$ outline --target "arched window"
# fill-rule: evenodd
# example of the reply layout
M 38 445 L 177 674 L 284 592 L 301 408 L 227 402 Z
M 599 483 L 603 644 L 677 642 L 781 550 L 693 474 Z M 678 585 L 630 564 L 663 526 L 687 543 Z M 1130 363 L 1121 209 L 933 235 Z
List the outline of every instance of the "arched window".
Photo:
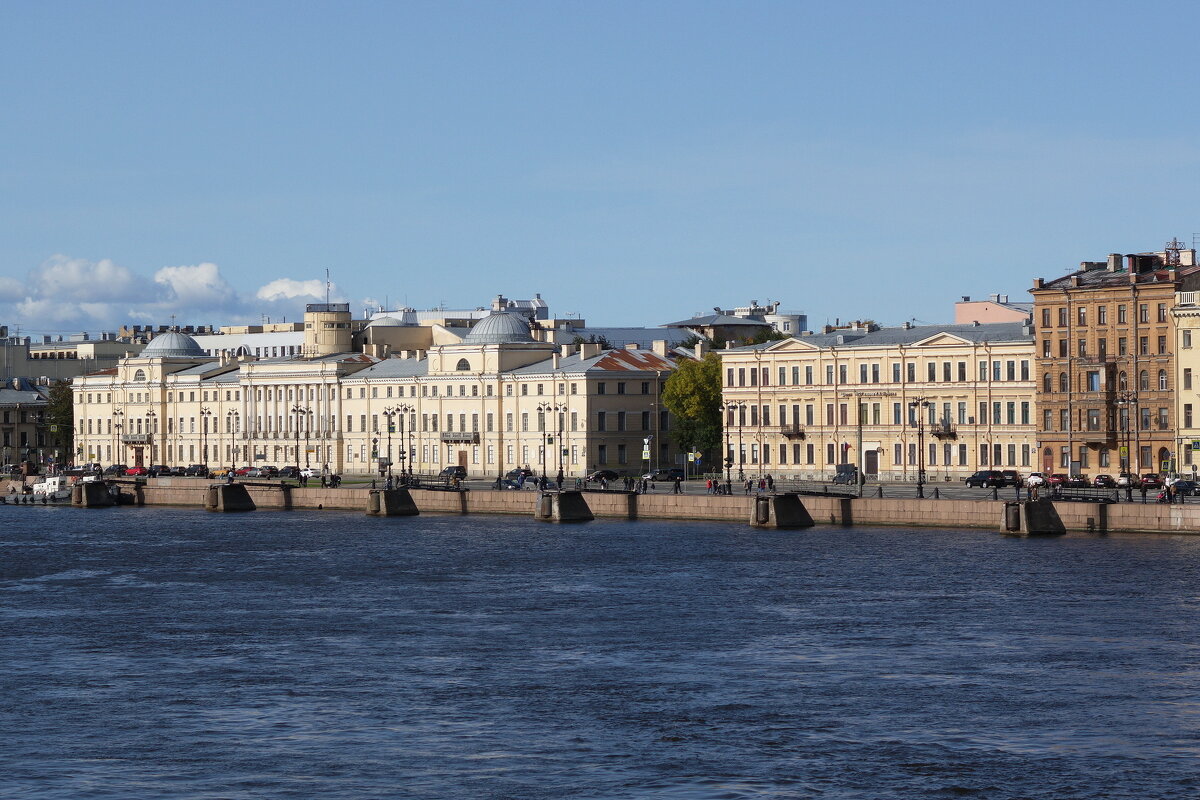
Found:
M 1118 378 L 1118 388 L 1121 390 L 1128 390 L 1128 381 L 1127 372 L 1121 371 Z
M 470 371 L 470 365 L 468 359 L 463 358 L 458 361 L 456 366 L 456 370 L 461 371 Z
M 1068 378 L 1066 372 L 1059 374 L 1059 383 L 1060 391 L 1064 392 L 1068 391 Z
M 1159 370 L 1158 375 L 1158 386 L 1159 390 L 1164 390 L 1168 389 L 1167 378 L 1167 374 L 1165 370 Z
M 138 382 L 142 382 L 146 381 L 146 374 L 144 370 L 139 369 L 134 372 L 133 381 Z
M 1046 373 L 1043 380 L 1044 388 L 1044 393 L 1053 393 L 1053 377 L 1051 373 Z
M 1139 375 L 1139 388 L 1142 390 L 1150 390 L 1149 375 L 1148 370 L 1142 370 Z

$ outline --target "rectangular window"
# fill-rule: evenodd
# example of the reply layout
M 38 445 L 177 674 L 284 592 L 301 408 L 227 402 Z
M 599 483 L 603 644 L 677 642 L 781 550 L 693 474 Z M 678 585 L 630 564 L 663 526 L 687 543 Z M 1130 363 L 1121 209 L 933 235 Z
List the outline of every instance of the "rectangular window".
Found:
M 1066 358 L 1068 355 L 1068 340 L 1064 339 L 1060 339 L 1058 343 L 1059 345 L 1059 358 Z
M 1051 309 L 1047 308 L 1042 308 L 1042 327 L 1047 328 L 1051 327 Z
M 880 365 L 876 363 L 871 365 L 871 383 L 880 383 Z
M 927 365 L 927 380 L 932 383 L 937 381 L 937 366 L 935 362 L 929 362 Z
M 894 444 L 893 461 L 893 466 L 898 466 L 902 464 L 903 448 L 902 444 L 897 443 Z
M 791 369 L 792 381 L 792 385 L 800 385 L 799 370 L 799 366 L 793 366 Z M 811 370 L 808 375 L 811 376 Z M 805 368 L 810 370 L 812 368 Z M 811 380 L 808 381 L 811 383 Z
M 892 365 L 892 383 L 900 383 L 901 379 L 901 366 L 899 362 L 894 362 Z
M 838 381 L 839 385 L 844 385 L 848 383 L 848 365 L 842 364 L 838 366 Z
M 906 383 L 916 383 L 916 367 L 915 362 L 910 362 L 906 364 Z
M 1167 322 L 1167 306 L 1163 303 L 1159 303 L 1157 306 L 1157 322 L 1162 323 Z
M 1068 309 L 1064 307 L 1058 309 L 1058 327 L 1067 327 L 1068 323 Z
M 1127 323 L 1127 319 L 1126 306 L 1122 304 L 1117 306 L 1117 320 L 1118 324 L 1123 324 Z
M 1047 339 L 1043 340 L 1042 357 L 1047 358 L 1052 357 L 1052 344 L 1051 340 Z
M 1143 336 L 1139 338 L 1139 354 L 1144 355 L 1149 355 L 1148 338 L 1149 337 Z
M 1183 404 L 1183 428 L 1191 428 L 1193 424 L 1193 408 L 1192 404 Z
M 1183 330 L 1182 333 L 1182 345 L 1181 345 L 1183 349 L 1190 349 L 1192 346 L 1192 330 Z
M 902 417 L 901 404 L 897 402 L 893 404 L 892 424 L 897 425 L 901 425 L 903 421 Z
M 1053 414 L 1052 410 L 1046 409 L 1043 413 L 1043 430 L 1048 431 L 1053 431 Z
M 1086 327 L 1087 323 L 1087 307 L 1077 307 L 1077 324 L 1081 327 Z
M 597 412 L 597 426 L 596 430 L 602 432 L 607 430 L 606 425 L 606 412 L 602 411 Z
M 786 367 L 780 366 L 778 369 L 778 386 L 785 386 L 787 382 L 786 381 Z
M 1101 390 L 1101 372 L 1092 370 L 1086 373 L 1086 381 L 1087 391 L 1093 392 L 1097 392 Z
M 860 367 L 859 374 L 860 372 L 860 380 L 859 382 L 864 384 L 868 382 L 868 365 L 864 363 L 859 365 Z
M 1107 325 L 1107 306 L 1102 305 L 1097 307 L 1097 325 Z
M 1167 351 L 1167 346 L 1166 344 L 1167 340 L 1167 336 L 1157 336 L 1157 354 L 1165 354 Z
M 834 385 L 834 365 L 826 365 L 825 374 L 826 372 L 825 383 L 828 385 Z
M 805 366 L 805 385 L 813 385 L 813 366 Z
M 1191 368 L 1185 368 L 1183 371 L 1183 387 L 1186 391 L 1192 389 L 1192 372 Z
M 1148 323 L 1149 318 L 1148 309 L 1148 304 L 1143 303 L 1138 306 L 1138 318 L 1140 323 Z
M 1124 337 L 1118 337 L 1118 356 L 1127 356 L 1127 339 Z
M 1021 401 L 1021 424 L 1026 425 L 1030 424 L 1031 419 L 1030 412 L 1030 403 L 1027 401 Z

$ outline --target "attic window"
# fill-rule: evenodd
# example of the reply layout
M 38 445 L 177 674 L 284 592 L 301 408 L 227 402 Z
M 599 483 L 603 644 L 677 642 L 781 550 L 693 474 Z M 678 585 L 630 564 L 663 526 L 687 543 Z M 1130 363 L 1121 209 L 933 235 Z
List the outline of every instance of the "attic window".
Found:
M 144 382 L 146 379 L 146 374 L 144 370 L 139 369 L 134 372 L 133 381 L 138 382 Z
M 468 359 L 463 358 L 458 361 L 456 366 L 456 370 L 461 371 L 470 371 L 470 365 Z

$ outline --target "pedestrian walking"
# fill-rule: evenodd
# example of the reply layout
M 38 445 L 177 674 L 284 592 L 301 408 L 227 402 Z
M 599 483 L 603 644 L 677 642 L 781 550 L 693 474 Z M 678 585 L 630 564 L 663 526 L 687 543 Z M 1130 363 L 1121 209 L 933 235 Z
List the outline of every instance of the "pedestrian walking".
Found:
M 674 481 L 673 494 L 681 494 L 681 479 L 675 476 Z

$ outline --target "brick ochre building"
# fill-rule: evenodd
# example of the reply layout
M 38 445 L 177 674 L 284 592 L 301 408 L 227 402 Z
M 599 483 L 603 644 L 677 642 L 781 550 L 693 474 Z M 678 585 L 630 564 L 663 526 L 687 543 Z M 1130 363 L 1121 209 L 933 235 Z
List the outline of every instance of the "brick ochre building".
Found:
M 1162 252 L 1125 255 L 1111 254 L 1105 262 L 1083 262 L 1079 270 L 1055 280 L 1035 279 L 1032 290 L 1037 340 L 1038 463 L 1046 472 L 1115 473 L 1126 471 L 1141 473 L 1172 470 L 1176 453 L 1174 323 L 1172 314 L 1177 292 L 1200 289 L 1200 272 L 1195 253 L 1174 242 Z

